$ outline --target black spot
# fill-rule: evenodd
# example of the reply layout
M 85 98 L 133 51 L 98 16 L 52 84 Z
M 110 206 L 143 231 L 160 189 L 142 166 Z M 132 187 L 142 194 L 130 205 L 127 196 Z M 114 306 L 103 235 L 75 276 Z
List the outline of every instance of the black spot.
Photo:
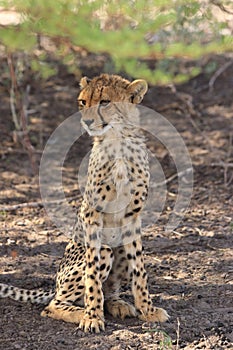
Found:
M 89 299 L 91 301 L 95 300 L 94 299 L 94 296 L 90 296 Z
M 97 239 L 97 235 L 98 234 L 94 233 L 92 234 L 91 234 L 89 238 L 91 239 L 89 240 L 96 240 Z
M 141 207 L 139 207 L 134 209 L 133 208 L 133 212 L 137 213 L 138 212 L 141 210 Z
M 136 241 L 133 241 L 133 245 L 136 249 L 137 244 Z
M 128 212 L 130 213 L 126 213 L 125 216 L 125 217 L 129 217 L 133 215 L 133 212 Z
M 82 280 L 82 276 L 79 276 L 76 280 L 77 283 L 81 281 Z
M 97 212 L 101 212 L 103 209 L 103 207 L 102 207 L 99 205 L 95 208 Z
M 91 287 L 93 286 L 89 287 L 89 292 L 92 293 L 93 293 L 93 287 Z
M 123 237 L 130 237 L 132 233 L 130 232 L 132 231 L 127 230 L 129 231 L 126 231 L 123 235 Z
M 107 191 L 111 191 L 109 190 L 111 189 L 109 185 L 107 185 L 106 188 Z M 111 168 L 110 169 L 111 171 Z
M 139 200 L 137 199 L 135 199 L 134 202 L 135 205 L 139 204 Z
M 100 271 L 102 271 L 106 268 L 106 264 L 105 263 L 100 266 Z
M 99 194 L 102 190 L 102 188 L 98 188 L 97 193 Z
M 103 202 L 106 198 L 106 195 L 103 195 L 102 198 Z
M 73 272 L 72 275 L 75 276 L 80 272 L 76 270 L 76 271 Z
M 130 260 L 133 258 L 131 254 L 129 252 L 127 255 L 127 259 Z
M 137 252 L 136 250 L 136 256 L 140 256 L 142 253 L 142 252 L 138 250 Z

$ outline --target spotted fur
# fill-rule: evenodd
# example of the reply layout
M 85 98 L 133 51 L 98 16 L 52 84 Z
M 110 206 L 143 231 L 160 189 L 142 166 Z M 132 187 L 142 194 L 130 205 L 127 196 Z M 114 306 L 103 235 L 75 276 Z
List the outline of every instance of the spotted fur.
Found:
M 131 82 L 116 75 L 103 74 L 93 79 L 83 78 L 80 83 L 81 91 L 78 98 L 79 107 L 81 111 L 81 124 L 94 141 L 89 161 L 86 187 L 81 208 L 78 214 L 72 240 L 66 248 L 57 276 L 56 291 L 55 295 L 43 312 L 41 316 L 48 316 L 70 322 L 78 323 L 80 328 L 86 331 L 98 332 L 104 329 L 104 303 L 108 312 L 115 317 L 124 318 L 138 315 L 141 320 L 154 322 L 167 320 L 168 316 L 165 310 L 154 306 L 148 291 L 147 282 L 147 274 L 144 267 L 141 238 L 141 224 L 140 215 L 145 203 L 148 191 L 149 179 L 149 170 L 147 152 L 143 136 L 140 131 L 139 124 L 139 113 L 136 105 L 141 102 L 148 86 L 144 80 L 136 80 Z M 121 284 L 131 282 L 134 305 L 129 304 L 120 298 L 119 293 Z M 13 296 L 9 289 L 5 296 Z

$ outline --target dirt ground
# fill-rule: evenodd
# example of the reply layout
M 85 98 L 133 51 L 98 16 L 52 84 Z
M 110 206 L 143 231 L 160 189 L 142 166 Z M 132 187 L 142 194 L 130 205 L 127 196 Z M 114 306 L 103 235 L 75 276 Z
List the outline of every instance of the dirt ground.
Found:
M 175 88 L 151 86 L 143 104 L 161 113 L 172 123 L 183 138 L 190 153 L 194 171 L 194 185 L 191 203 L 180 225 L 171 233 L 164 232 L 164 227 L 177 195 L 177 178 L 171 176 L 177 172 L 168 151 L 159 144 L 151 144 L 167 178 L 167 201 L 157 223 L 146 221 L 143 237 L 150 289 L 155 303 L 165 308 L 171 316 L 169 321 L 164 324 L 147 324 L 135 319 L 118 320 L 106 315 L 106 331 L 98 335 L 83 333 L 76 325 L 40 317 L 43 306 L 20 303 L 5 299 L 0 299 L 0 349 L 47 350 L 109 349 L 113 350 L 180 349 L 233 349 L 233 219 L 232 215 L 233 175 L 233 104 L 232 100 L 233 82 L 233 64 L 229 65 L 218 75 L 208 69 L 214 63 L 218 72 L 229 61 L 229 57 L 216 56 L 202 62 L 202 73 L 196 78 Z M 41 201 L 37 176 L 32 175 L 29 159 L 20 142 L 13 141 L 14 129 L 10 108 L 9 85 L 6 75 L 6 61 L 1 58 L 1 72 L 0 137 L 1 143 L 0 204 L 0 282 L 31 289 L 40 287 L 47 290 L 54 286 L 54 276 L 68 238 L 56 228 L 46 214 Z M 35 155 L 39 163 L 46 140 L 60 123 L 77 110 L 76 101 L 78 90 L 78 80 L 63 67 L 59 67 L 57 77 L 43 82 L 29 74 L 21 86 L 30 85 L 29 104 L 29 119 L 30 137 L 35 149 Z M 90 141 L 85 134 L 77 146 L 73 146 L 64 165 L 63 178 L 66 196 L 70 198 L 70 204 L 78 206 L 80 197 L 77 185 L 77 167 L 90 148 Z M 89 56 L 88 63 L 78 62 L 83 74 L 92 76 L 104 70 L 105 56 Z M 123 289 L 122 294 L 125 299 L 131 299 L 129 289 Z

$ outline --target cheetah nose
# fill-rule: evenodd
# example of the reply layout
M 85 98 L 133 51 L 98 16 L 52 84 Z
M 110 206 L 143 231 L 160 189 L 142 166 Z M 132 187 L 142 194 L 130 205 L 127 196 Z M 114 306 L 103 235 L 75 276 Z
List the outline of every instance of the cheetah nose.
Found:
M 90 119 L 82 121 L 89 127 L 90 127 L 90 126 L 93 122 L 94 120 L 93 119 L 91 120 Z

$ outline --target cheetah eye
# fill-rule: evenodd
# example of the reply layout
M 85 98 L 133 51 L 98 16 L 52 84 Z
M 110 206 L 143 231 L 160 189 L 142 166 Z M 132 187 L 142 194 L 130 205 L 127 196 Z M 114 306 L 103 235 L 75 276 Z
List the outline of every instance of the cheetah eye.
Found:
M 86 101 L 81 99 L 79 101 L 78 99 L 79 107 L 84 107 L 86 105 Z
M 112 101 L 108 100 L 101 100 L 100 103 L 100 105 L 105 106 L 106 106 Z

